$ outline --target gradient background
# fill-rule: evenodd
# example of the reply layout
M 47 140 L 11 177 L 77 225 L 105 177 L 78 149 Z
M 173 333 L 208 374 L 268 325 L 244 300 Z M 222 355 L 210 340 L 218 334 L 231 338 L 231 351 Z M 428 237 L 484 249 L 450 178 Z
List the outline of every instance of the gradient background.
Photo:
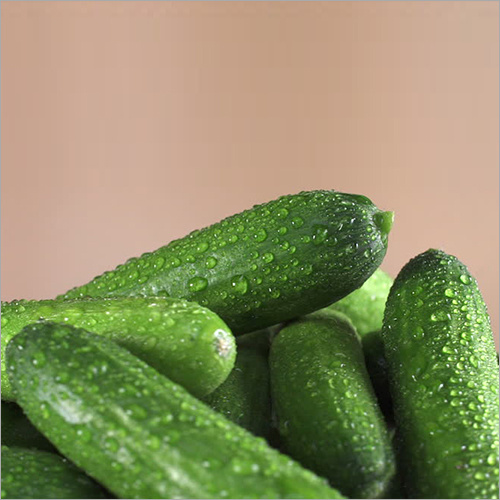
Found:
M 384 269 L 394 276 L 411 257 L 433 246 L 458 256 L 477 278 L 490 310 L 496 337 L 498 332 L 499 182 L 499 7 L 498 2 L 266 2 L 244 3 L 180 2 L 2 2 L 1 15 L 2 300 L 52 297 L 126 260 L 231 214 L 284 194 L 320 188 L 367 194 L 380 208 L 397 212 Z

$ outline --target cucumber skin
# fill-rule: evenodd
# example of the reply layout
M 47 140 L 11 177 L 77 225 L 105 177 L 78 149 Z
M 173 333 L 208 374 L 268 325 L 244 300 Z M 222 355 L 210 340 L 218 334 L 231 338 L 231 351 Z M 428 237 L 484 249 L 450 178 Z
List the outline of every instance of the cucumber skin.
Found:
M 392 224 L 393 212 L 380 212 L 365 196 L 326 191 L 311 191 L 282 197 L 276 200 L 256 206 L 204 229 L 198 230 L 155 251 L 129 260 L 115 269 L 93 279 L 90 283 L 73 289 L 58 298 L 71 298 L 113 296 L 148 296 L 165 295 L 192 300 L 216 312 L 228 325 L 232 331 L 241 334 L 264 328 L 319 309 L 335 302 L 360 286 L 379 266 L 385 255 L 387 247 L 387 237 Z
M 389 275 L 379 268 L 367 280 L 360 288 L 354 291 L 342 299 L 330 305 L 328 308 L 342 313 L 349 317 L 361 339 L 368 333 L 382 329 L 385 305 L 393 280 Z
M 30 450 L 19 447 L 12 447 L 2 446 L 1 473 L 2 471 L 1 497 L 12 499 L 82 499 L 109 498 L 104 490 L 91 479 L 64 458 L 55 454 L 38 450 Z
M 246 429 L 253 434 L 268 439 L 271 433 L 271 404 L 268 357 L 269 345 L 269 333 L 264 330 L 239 337 L 238 350 L 234 367 L 225 382 L 209 395 L 202 399 L 209 407 L 223 415 L 229 420 Z
M 8 368 L 20 404 L 36 426 L 43 431 L 63 454 L 121 498 L 343 498 L 321 479 L 270 447 L 266 443 L 212 410 L 152 368 L 110 340 L 70 326 L 51 323 L 39 323 L 27 327 L 11 341 L 7 349 Z
M 3 401 L 1 403 L 1 444 L 10 447 L 33 448 L 54 453 L 56 450 L 52 444 L 38 431 L 28 419 L 20 407 L 14 403 Z
M 439 250 L 430 250 L 417 256 L 404 266 L 395 281 L 388 298 L 382 334 L 389 371 L 395 418 L 401 440 L 403 461 L 402 470 L 407 492 L 411 498 L 498 498 L 498 368 L 495 356 L 495 347 L 487 310 L 476 282 L 467 269 L 458 259 Z
M 194 303 L 172 298 L 115 297 L 116 298 L 57 301 L 53 300 L 31 301 L 22 300 L 2 303 L 2 334 L 1 339 L 2 359 L 4 359 L 6 345 L 22 328 L 41 319 L 50 321 L 67 323 L 107 337 L 118 343 L 176 382 L 184 386 L 196 396 L 203 396 L 214 390 L 227 378 L 233 367 L 236 354 L 235 340 L 227 326 L 215 313 Z M 13 400 L 12 391 L 4 363 L 2 361 L 2 399 Z
M 395 470 L 394 456 L 389 433 L 378 405 L 365 366 L 360 341 L 348 318 L 334 311 L 323 310 L 290 323 L 281 330 L 271 345 L 270 362 L 272 397 L 281 436 L 287 452 L 306 467 L 325 477 L 344 494 L 353 498 L 381 498 L 390 486 Z
M 384 351 L 384 346 L 381 334 L 381 331 L 375 331 L 364 335 L 361 340 L 367 370 L 381 409 L 387 421 L 393 423 L 393 418 L 392 401 L 390 393 L 390 388 L 387 364 Z

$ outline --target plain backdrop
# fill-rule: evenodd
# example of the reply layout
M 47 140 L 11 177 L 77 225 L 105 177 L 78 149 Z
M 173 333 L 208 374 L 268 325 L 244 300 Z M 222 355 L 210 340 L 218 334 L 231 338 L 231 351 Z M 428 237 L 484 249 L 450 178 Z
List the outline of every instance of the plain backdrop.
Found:
M 127 260 L 229 215 L 284 194 L 313 189 L 330 189 L 365 194 L 383 209 L 397 212 L 384 267 L 393 277 L 410 258 L 433 246 L 458 256 L 478 280 L 491 314 L 495 335 L 498 331 L 499 185 L 499 6 L 496 2 L 34 2 L 1 2 L 1 205 L 2 301 L 17 298 L 50 298 Z

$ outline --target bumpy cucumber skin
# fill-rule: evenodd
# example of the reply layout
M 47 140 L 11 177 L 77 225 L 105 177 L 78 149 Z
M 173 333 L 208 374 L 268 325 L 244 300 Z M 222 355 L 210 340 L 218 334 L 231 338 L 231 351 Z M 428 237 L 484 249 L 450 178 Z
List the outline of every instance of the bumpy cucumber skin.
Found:
M 377 403 L 365 366 L 359 337 L 346 317 L 334 311 L 323 310 L 300 319 L 285 326 L 273 341 L 270 354 L 270 363 L 272 396 L 280 432 L 286 451 L 306 467 L 325 477 L 344 494 L 354 498 L 381 498 L 389 487 L 395 471 L 394 456 L 387 427 Z
M 345 296 L 362 285 L 380 264 L 386 254 L 388 234 L 392 224 L 393 212 L 380 212 L 365 196 L 328 191 L 313 191 L 285 196 L 230 217 L 205 229 L 198 230 L 155 251 L 129 260 L 115 269 L 93 279 L 90 283 L 70 290 L 62 297 L 69 298 L 115 296 L 149 296 L 164 295 L 192 300 L 215 311 L 237 335 L 253 331 L 320 309 Z
M 110 340 L 67 325 L 38 323 L 27 327 L 12 340 L 7 349 L 8 368 L 19 403 L 35 425 L 44 432 L 62 453 L 120 498 L 340 498 L 339 494 L 328 486 L 326 482 L 268 446 L 263 439 L 257 437 L 218 414 L 142 361 Z
M 178 299 L 168 298 L 116 297 L 116 298 L 57 301 L 53 300 L 31 301 L 22 300 L 2 304 L 2 326 L 1 347 L 3 360 L 8 342 L 25 326 L 41 319 L 57 322 L 64 322 L 102 335 L 115 341 L 171 379 L 187 388 L 193 394 L 201 397 L 211 392 L 225 380 L 233 368 L 236 354 L 235 340 L 226 324 L 213 312 L 197 304 Z M 2 361 L 2 399 L 13 400 L 12 392 L 5 365 Z
M 342 299 L 330 305 L 328 308 L 345 314 L 351 321 L 355 327 L 358 334 L 363 338 L 364 335 L 382 328 L 385 305 L 393 280 L 390 276 L 381 269 L 377 269 L 360 288 L 354 291 Z
M 238 352 L 234 367 L 225 382 L 214 391 L 203 399 L 207 405 L 233 422 L 248 430 L 253 434 L 267 439 L 271 432 L 271 404 L 268 357 L 269 345 L 269 334 L 266 330 L 238 337 L 243 341 L 238 343 Z
M 1 444 L 7 446 L 14 446 L 24 448 L 34 448 L 46 451 L 55 452 L 55 448 L 33 425 L 28 419 L 20 407 L 14 403 L 3 401 L 1 403 Z
M 456 258 L 438 250 L 429 250 L 411 260 L 399 273 L 392 288 L 387 302 L 382 334 L 389 371 L 395 418 L 402 444 L 402 472 L 409 497 L 424 498 L 498 498 L 498 367 L 496 362 L 495 349 L 488 313 L 477 284 L 464 265 Z
M 86 499 L 109 498 L 104 490 L 96 483 L 75 466 L 59 455 L 39 450 L 31 450 L 18 447 L 12 447 L 2 446 L 1 461 L 2 482 L 1 487 L 1 498 L 6 499 Z

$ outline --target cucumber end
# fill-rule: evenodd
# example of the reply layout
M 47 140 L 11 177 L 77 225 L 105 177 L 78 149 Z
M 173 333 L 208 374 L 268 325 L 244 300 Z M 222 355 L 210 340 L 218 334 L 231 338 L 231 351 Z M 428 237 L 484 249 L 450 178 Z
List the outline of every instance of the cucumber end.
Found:
M 392 211 L 387 211 L 381 212 L 375 214 L 373 218 L 376 226 L 379 228 L 383 235 L 388 235 L 391 230 L 394 221 L 395 213 Z

